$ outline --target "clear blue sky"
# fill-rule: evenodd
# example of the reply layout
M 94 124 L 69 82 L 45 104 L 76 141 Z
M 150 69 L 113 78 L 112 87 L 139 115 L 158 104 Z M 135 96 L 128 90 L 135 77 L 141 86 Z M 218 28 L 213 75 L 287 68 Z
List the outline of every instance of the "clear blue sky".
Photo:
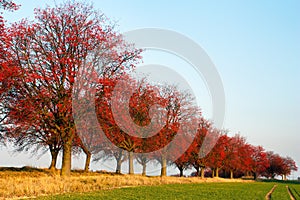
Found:
M 150 27 L 164 28 L 176 31 L 189 37 L 199 44 L 207 53 L 215 64 L 222 78 L 226 97 L 226 117 L 224 127 L 230 130 L 232 134 L 237 132 L 246 137 L 248 142 L 255 145 L 262 145 L 268 150 L 272 150 L 284 156 L 288 155 L 294 158 L 300 166 L 300 132 L 300 40 L 300 1 L 273 1 L 269 0 L 261 1 L 200 1 L 194 0 L 177 2 L 155 0 L 151 1 L 142 1 L 134 0 L 128 1 L 116 0 L 112 1 L 102 0 L 93 0 L 94 6 L 111 19 L 117 21 L 118 28 L 121 32 L 139 28 Z M 54 4 L 52 0 L 28 1 L 15 1 L 23 5 L 19 11 L 5 14 L 6 19 L 11 22 L 27 17 L 32 18 L 34 7 Z M 203 110 L 209 112 L 209 108 L 204 105 Z M 9 158 L 10 162 L 15 163 L 14 158 Z M 2 154 L 5 154 L 6 149 L 2 148 Z M 298 171 L 293 177 L 300 176 Z M 1 160 L 0 165 L 5 161 Z

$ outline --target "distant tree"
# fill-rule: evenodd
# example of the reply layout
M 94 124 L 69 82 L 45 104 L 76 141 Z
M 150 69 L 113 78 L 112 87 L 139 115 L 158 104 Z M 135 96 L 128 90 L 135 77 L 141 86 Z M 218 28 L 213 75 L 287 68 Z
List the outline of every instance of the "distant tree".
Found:
M 193 136 L 194 135 L 186 134 L 185 133 L 185 138 L 179 141 L 174 141 L 173 140 L 174 144 L 172 144 L 177 146 L 177 151 L 182 152 L 180 156 L 173 161 L 173 163 L 178 169 L 180 173 L 180 177 L 184 176 L 183 175 L 183 171 L 192 167 L 191 161 L 191 157 L 194 149 L 192 148 L 193 146 L 193 142 L 194 144 L 197 137 L 197 134 L 195 134 L 195 138 L 191 138 L 187 140 L 184 139 L 186 139 Z M 189 142 L 187 141 L 192 141 L 190 145 L 189 144 L 187 149 L 185 146 L 187 146 L 184 144 Z M 196 120 L 192 121 L 192 120 L 188 123 L 197 123 L 197 121 Z M 176 152 L 172 152 L 170 153 L 174 153 Z M 198 153 L 199 155 L 199 150 Z
M 279 176 L 283 173 L 283 169 L 284 161 L 280 155 L 275 153 L 271 151 L 270 151 L 268 152 L 267 153 L 267 157 L 269 161 L 269 165 L 263 174 L 265 177 L 274 179 L 276 177 L 274 176 Z
M 255 179 L 257 179 L 260 175 L 266 171 L 266 170 L 270 165 L 269 161 L 267 157 L 267 155 L 263 147 L 259 146 L 252 146 L 252 151 L 251 156 L 252 160 L 251 165 L 251 171 L 253 172 L 254 178 Z
M 107 148 L 103 147 L 101 147 L 102 150 L 94 155 L 94 161 L 97 162 L 101 161 L 104 162 L 112 160 L 115 160 L 116 162 L 116 167 L 115 172 L 116 174 L 120 174 L 122 173 L 121 171 L 122 163 L 124 163 L 128 158 L 128 156 L 125 150 L 122 149 L 115 146 L 109 145 L 107 145 Z
M 108 138 L 115 146 L 109 147 L 104 147 L 108 149 L 109 154 L 116 158 L 118 167 L 122 162 L 122 157 L 128 158 L 129 166 L 129 174 L 134 174 L 133 162 L 134 158 L 134 153 L 139 147 L 141 143 L 136 137 L 131 137 L 130 134 L 135 132 L 134 127 L 130 125 L 138 117 L 138 113 L 132 113 L 133 106 L 134 107 L 140 106 L 143 109 L 148 109 L 139 104 L 140 102 L 136 103 L 132 103 L 130 96 L 124 95 L 124 93 L 131 92 L 126 90 L 127 89 L 136 86 L 137 82 L 133 79 L 128 77 L 127 81 L 124 81 L 122 87 L 116 88 L 117 81 L 112 81 L 107 85 L 103 88 L 103 92 L 101 91 L 97 93 L 103 93 L 103 95 L 100 95 L 96 102 L 97 111 L 98 119 L 100 123 L 101 127 L 105 134 Z M 113 111 L 114 107 L 113 108 L 114 103 L 118 105 L 118 108 Z M 135 93 L 132 98 L 140 96 Z M 122 125 L 118 123 L 120 120 L 124 126 L 122 129 Z M 128 154 L 127 156 L 123 156 L 124 152 Z M 116 171 L 120 171 L 119 167 Z M 114 99 L 111 98 L 114 94 Z M 117 122 L 116 118 L 120 119 Z M 145 120 L 144 118 L 139 121 Z M 113 102 L 115 100 L 118 102 Z
M 176 165 L 180 168 L 181 174 L 183 171 L 183 169 L 187 168 L 189 160 L 188 156 L 188 149 L 194 138 L 197 133 L 197 118 L 202 116 L 199 108 L 194 104 L 194 100 L 190 93 L 186 91 L 180 91 L 177 87 L 173 86 L 165 86 L 162 90 L 162 96 L 167 102 L 165 109 L 166 114 L 166 118 L 165 125 L 168 128 L 158 134 L 162 134 L 161 135 L 156 142 L 158 144 L 166 144 L 170 143 L 170 145 L 165 148 L 156 155 L 156 159 L 161 165 L 161 176 L 166 176 L 167 165 L 174 161 Z
M 21 113 L 17 113 L 19 117 L 13 121 L 11 121 L 10 121 L 12 128 L 6 128 L 6 138 L 14 144 L 16 152 L 27 151 L 31 151 L 32 155 L 36 155 L 39 150 L 43 153 L 50 151 L 51 158 L 51 162 L 49 168 L 49 169 L 54 170 L 56 166 L 58 155 L 62 147 L 62 141 L 56 132 L 54 132 L 44 124 L 39 124 L 35 125 L 30 123 L 28 116 L 30 116 L 30 111 L 32 110 L 28 110 Z M 9 119 L 11 120 L 12 116 L 10 114 Z M 19 124 L 16 127 L 15 124 Z M 19 125 L 22 124 L 22 126 Z
M 143 81 L 139 83 L 127 76 L 126 81 L 122 82 L 122 86 L 117 88 L 113 82 L 103 89 L 107 92 L 103 92 L 104 96 L 100 96 L 96 103 L 98 112 L 98 119 L 103 130 L 110 141 L 115 145 L 128 153 L 129 170 L 129 174 L 134 174 L 133 165 L 134 153 L 137 153 L 139 160 L 143 166 L 145 172 L 146 163 L 149 161 L 141 155 L 165 145 L 163 143 L 158 143 L 156 138 L 162 138 L 164 134 L 162 132 L 170 128 L 166 126 L 160 131 L 162 135 L 156 135 L 153 137 L 148 137 L 153 128 L 154 131 L 156 127 L 150 127 L 145 130 L 141 127 L 149 125 L 150 119 L 150 109 L 153 104 L 161 104 L 163 100 L 154 90 L 152 86 L 148 85 Z M 130 88 L 134 88 L 138 89 L 129 96 L 126 94 L 131 92 Z M 132 133 L 138 134 L 132 137 Z M 118 104 L 117 109 L 113 106 Z M 112 99 L 112 92 L 115 95 Z M 154 126 L 158 125 L 154 122 Z
M 208 164 L 212 171 L 212 177 L 219 177 L 219 170 L 223 168 L 225 164 L 226 154 L 226 152 L 230 138 L 225 134 L 222 133 L 222 131 L 215 128 L 214 128 L 210 131 L 213 131 L 220 135 L 220 136 L 217 142 L 214 147 L 208 155 Z
M 153 115 L 155 113 L 150 113 L 151 111 L 151 107 L 155 105 L 162 104 L 164 100 L 160 96 L 156 87 L 149 84 L 146 79 L 142 79 L 142 80 L 138 82 L 137 89 L 132 96 L 130 100 L 130 108 L 129 113 L 134 123 L 141 127 L 149 126 L 147 129 L 141 129 L 139 133 L 139 138 L 147 138 L 152 136 L 151 133 L 156 130 L 159 131 L 156 123 L 151 124 L 151 120 L 156 120 L 151 118 L 151 114 Z M 146 155 L 145 152 L 149 152 L 153 146 L 146 141 L 148 140 L 142 139 L 137 147 L 135 151 L 135 156 L 134 154 L 135 159 L 142 167 L 142 175 L 145 176 L 146 172 L 147 164 L 151 161 L 153 161 L 154 157 L 149 155 Z M 132 166 L 133 164 L 129 157 Z
M 196 175 L 202 177 L 200 178 L 204 178 L 204 173 L 205 169 L 208 165 L 208 156 L 206 155 L 201 155 L 201 152 L 207 148 L 215 144 L 207 143 L 208 144 L 203 144 L 204 138 L 211 137 L 210 131 L 212 128 L 212 124 L 208 121 L 206 120 L 202 117 L 198 117 L 197 122 L 199 126 L 198 127 L 197 132 L 194 139 L 192 143 L 187 151 L 189 159 L 189 164 L 195 168 L 196 170 Z M 207 147 L 205 146 L 204 145 L 207 145 Z
M 233 137 L 229 138 L 228 142 L 225 145 L 225 153 L 224 166 L 224 170 L 229 171 L 230 173 L 230 178 L 234 178 L 234 172 L 238 171 L 239 170 L 244 171 L 249 170 L 250 159 L 250 155 L 247 148 L 248 146 L 246 143 L 246 139 L 237 134 Z
M 284 180 L 288 179 L 286 177 L 291 174 L 292 171 L 297 171 L 298 169 L 297 165 L 296 167 L 296 162 L 290 157 L 287 157 L 283 158 L 282 174 L 281 175 L 283 180 Z

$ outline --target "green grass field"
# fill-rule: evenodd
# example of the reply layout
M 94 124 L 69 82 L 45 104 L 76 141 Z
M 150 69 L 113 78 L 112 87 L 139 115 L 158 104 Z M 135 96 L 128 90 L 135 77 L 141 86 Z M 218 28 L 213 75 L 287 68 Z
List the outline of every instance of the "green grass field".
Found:
M 286 189 L 286 183 L 266 182 L 254 182 L 252 183 L 209 183 L 187 184 L 174 184 L 155 186 L 145 186 L 121 188 L 120 189 L 104 190 L 96 192 L 84 193 L 77 193 L 46 197 L 37 198 L 41 200 L 56 199 L 120 199 L 124 200 L 143 199 L 204 199 L 215 200 L 223 199 L 240 200 L 249 199 L 253 200 L 258 199 L 265 199 L 265 195 L 270 191 L 272 187 L 276 184 L 278 185 L 273 194 L 271 199 L 280 200 L 290 199 Z M 299 200 L 300 184 L 288 184 L 292 190 L 295 197 Z
M 293 194 L 295 198 L 300 200 L 300 184 L 296 184 L 298 185 L 291 185 L 289 186 L 291 190 L 291 191 Z
M 286 186 L 288 185 L 292 194 L 296 200 L 300 200 L 300 183 L 295 181 L 266 180 L 262 180 L 255 182 L 251 180 L 214 178 L 207 178 L 203 179 L 199 178 L 175 177 L 147 177 L 139 175 L 126 175 L 108 174 L 95 172 L 83 173 L 79 171 L 73 171 L 71 177 L 65 178 L 59 177 L 59 171 L 51 171 L 44 169 L 27 168 L 18 169 L 12 168 L 0 168 L 0 199 L 16 199 L 25 198 L 27 199 L 35 197 L 39 200 L 60 199 L 120 199 L 124 200 L 129 199 L 201 199 L 217 200 L 221 199 L 240 200 L 249 199 L 253 200 L 258 199 L 264 200 L 267 193 L 277 184 L 277 187 L 272 195 L 272 199 L 280 200 L 290 199 Z

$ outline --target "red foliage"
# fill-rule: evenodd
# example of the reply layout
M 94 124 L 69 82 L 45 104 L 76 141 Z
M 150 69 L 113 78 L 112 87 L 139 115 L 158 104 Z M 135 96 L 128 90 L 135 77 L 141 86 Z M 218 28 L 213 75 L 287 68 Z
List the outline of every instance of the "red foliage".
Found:
M 216 144 L 208 156 L 209 156 L 208 161 L 209 159 L 209 166 L 213 169 L 221 168 L 224 167 L 226 159 L 226 146 L 228 145 L 229 141 L 229 137 L 226 135 L 221 135 Z M 219 130 L 215 129 L 210 130 L 219 132 Z
M 250 165 L 251 166 L 251 170 L 254 174 L 254 178 L 256 179 L 258 177 L 263 173 L 266 171 L 266 170 L 270 165 L 269 161 L 267 157 L 267 155 L 263 148 L 264 147 L 258 146 L 252 146 L 252 151 L 251 155 L 252 161 Z
M 10 10 L 11 11 L 16 10 L 21 6 L 19 5 L 18 5 L 12 1 L 10 0 L 0 0 L 0 8 L 2 8 L 6 10 Z
M 127 81 L 123 82 L 121 87 L 116 88 L 114 81 L 107 82 L 105 83 L 110 83 L 102 88 L 103 92 L 103 96 L 96 101 L 96 105 L 98 113 L 98 119 L 104 132 L 111 142 L 120 147 L 128 151 L 133 151 L 139 153 L 145 153 L 157 151 L 163 148 L 172 141 L 178 130 L 179 126 L 179 110 L 175 110 L 174 103 L 179 109 L 180 105 L 175 96 L 162 96 L 155 87 L 143 83 L 136 83 L 134 80 L 127 77 Z M 124 93 L 130 93 L 131 88 L 138 88 L 132 95 L 127 95 Z M 128 144 L 132 146 L 125 146 L 124 142 Z M 157 107 L 158 104 L 161 108 Z
M 269 151 L 271 152 L 267 152 L 267 157 L 269 161 L 269 165 L 263 173 L 264 176 L 269 178 L 273 178 L 276 176 L 282 176 L 283 179 L 286 179 L 286 175 L 290 175 L 291 171 L 295 171 L 298 169 L 294 160 L 289 157 L 285 157 L 287 158 L 282 157 L 278 154 L 273 153 L 275 152 Z
M 238 135 L 230 137 L 213 127 L 211 123 L 202 118 L 199 108 L 193 105 L 191 96 L 186 93 L 179 92 L 176 87 L 166 87 L 162 88 L 150 85 L 145 80 L 137 81 L 127 76 L 127 72 L 132 69 L 139 59 L 141 51 L 123 41 L 122 36 L 115 32 L 104 16 L 94 11 L 91 6 L 79 3 L 67 3 L 59 7 L 34 10 L 36 19 L 33 23 L 24 20 L 13 25 L 9 28 L 5 26 L 4 19 L 0 15 L 0 118 L 1 132 L 6 131 L 10 137 L 14 139 L 21 149 L 36 144 L 58 150 L 63 146 L 64 150 L 63 170 L 66 162 L 70 163 L 70 150 L 72 146 L 80 147 L 87 153 L 98 153 L 103 151 L 118 158 L 126 158 L 120 149 L 139 154 L 140 163 L 144 165 L 151 159 L 155 159 L 162 163 L 173 161 L 181 171 L 192 165 L 199 172 L 199 167 L 203 170 L 207 167 L 217 171 L 222 168 L 224 174 L 229 171 L 238 173 L 245 172 L 253 172 L 255 176 L 262 175 L 273 178 L 278 175 L 285 177 L 298 168 L 295 163 L 290 157 L 284 158 L 272 152 L 265 152 L 261 146 L 255 147 L 247 143 L 245 139 Z M 19 7 L 10 0 L 0 0 L 0 8 L 8 10 L 15 10 Z M 217 145 L 213 145 L 215 136 L 220 136 Z M 212 146 L 214 147 L 210 153 L 206 155 Z M 101 130 L 96 121 L 100 123 Z M 70 170 L 70 165 L 66 167 Z
M 98 73 L 98 79 L 105 77 L 117 77 L 124 73 L 127 69 L 131 69 L 137 59 L 140 51 L 125 43 L 120 35 L 113 31 L 111 26 L 107 23 L 105 18 L 94 11 L 91 6 L 79 3 L 67 3 L 60 7 L 35 10 L 36 21 L 30 22 L 24 20 L 11 26 L 5 35 L 8 45 L 4 46 L 4 50 L 7 58 L 2 58 L 0 63 L 4 63 L 1 74 L 2 79 L 7 78 L 13 71 L 17 71 L 15 76 L 9 78 L 10 82 L 4 80 L 5 84 L 9 83 L 14 87 L 9 90 L 11 94 L 6 99 L 6 107 L 9 117 L 6 122 L 14 122 L 14 129 L 21 127 L 26 123 L 28 126 L 36 127 L 42 132 L 48 130 L 60 137 L 64 145 L 64 154 L 72 148 L 73 140 L 76 136 L 74 122 L 72 113 L 72 97 L 74 88 L 75 80 L 78 75 L 80 70 L 85 71 L 93 69 Z

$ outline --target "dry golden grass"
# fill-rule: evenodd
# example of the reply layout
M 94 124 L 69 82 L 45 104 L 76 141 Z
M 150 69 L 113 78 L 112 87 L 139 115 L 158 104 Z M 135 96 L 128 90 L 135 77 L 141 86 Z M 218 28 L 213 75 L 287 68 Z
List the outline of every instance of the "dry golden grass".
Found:
M 90 173 L 72 172 L 72 176 L 68 178 L 63 178 L 59 176 L 59 171 L 53 172 L 46 170 L 25 168 L 25 169 L 18 171 L 10 169 L 4 170 L 0 170 L 0 199 L 4 199 L 26 197 L 33 197 L 45 195 L 48 195 L 77 192 L 85 192 L 106 189 L 112 189 L 122 187 L 145 185 L 155 185 L 177 183 L 181 184 L 183 183 L 218 182 L 244 182 L 243 180 L 237 179 L 232 180 L 217 178 L 207 178 L 203 179 L 194 177 L 195 178 L 167 177 L 146 177 L 139 175 L 121 175 L 94 173 Z

